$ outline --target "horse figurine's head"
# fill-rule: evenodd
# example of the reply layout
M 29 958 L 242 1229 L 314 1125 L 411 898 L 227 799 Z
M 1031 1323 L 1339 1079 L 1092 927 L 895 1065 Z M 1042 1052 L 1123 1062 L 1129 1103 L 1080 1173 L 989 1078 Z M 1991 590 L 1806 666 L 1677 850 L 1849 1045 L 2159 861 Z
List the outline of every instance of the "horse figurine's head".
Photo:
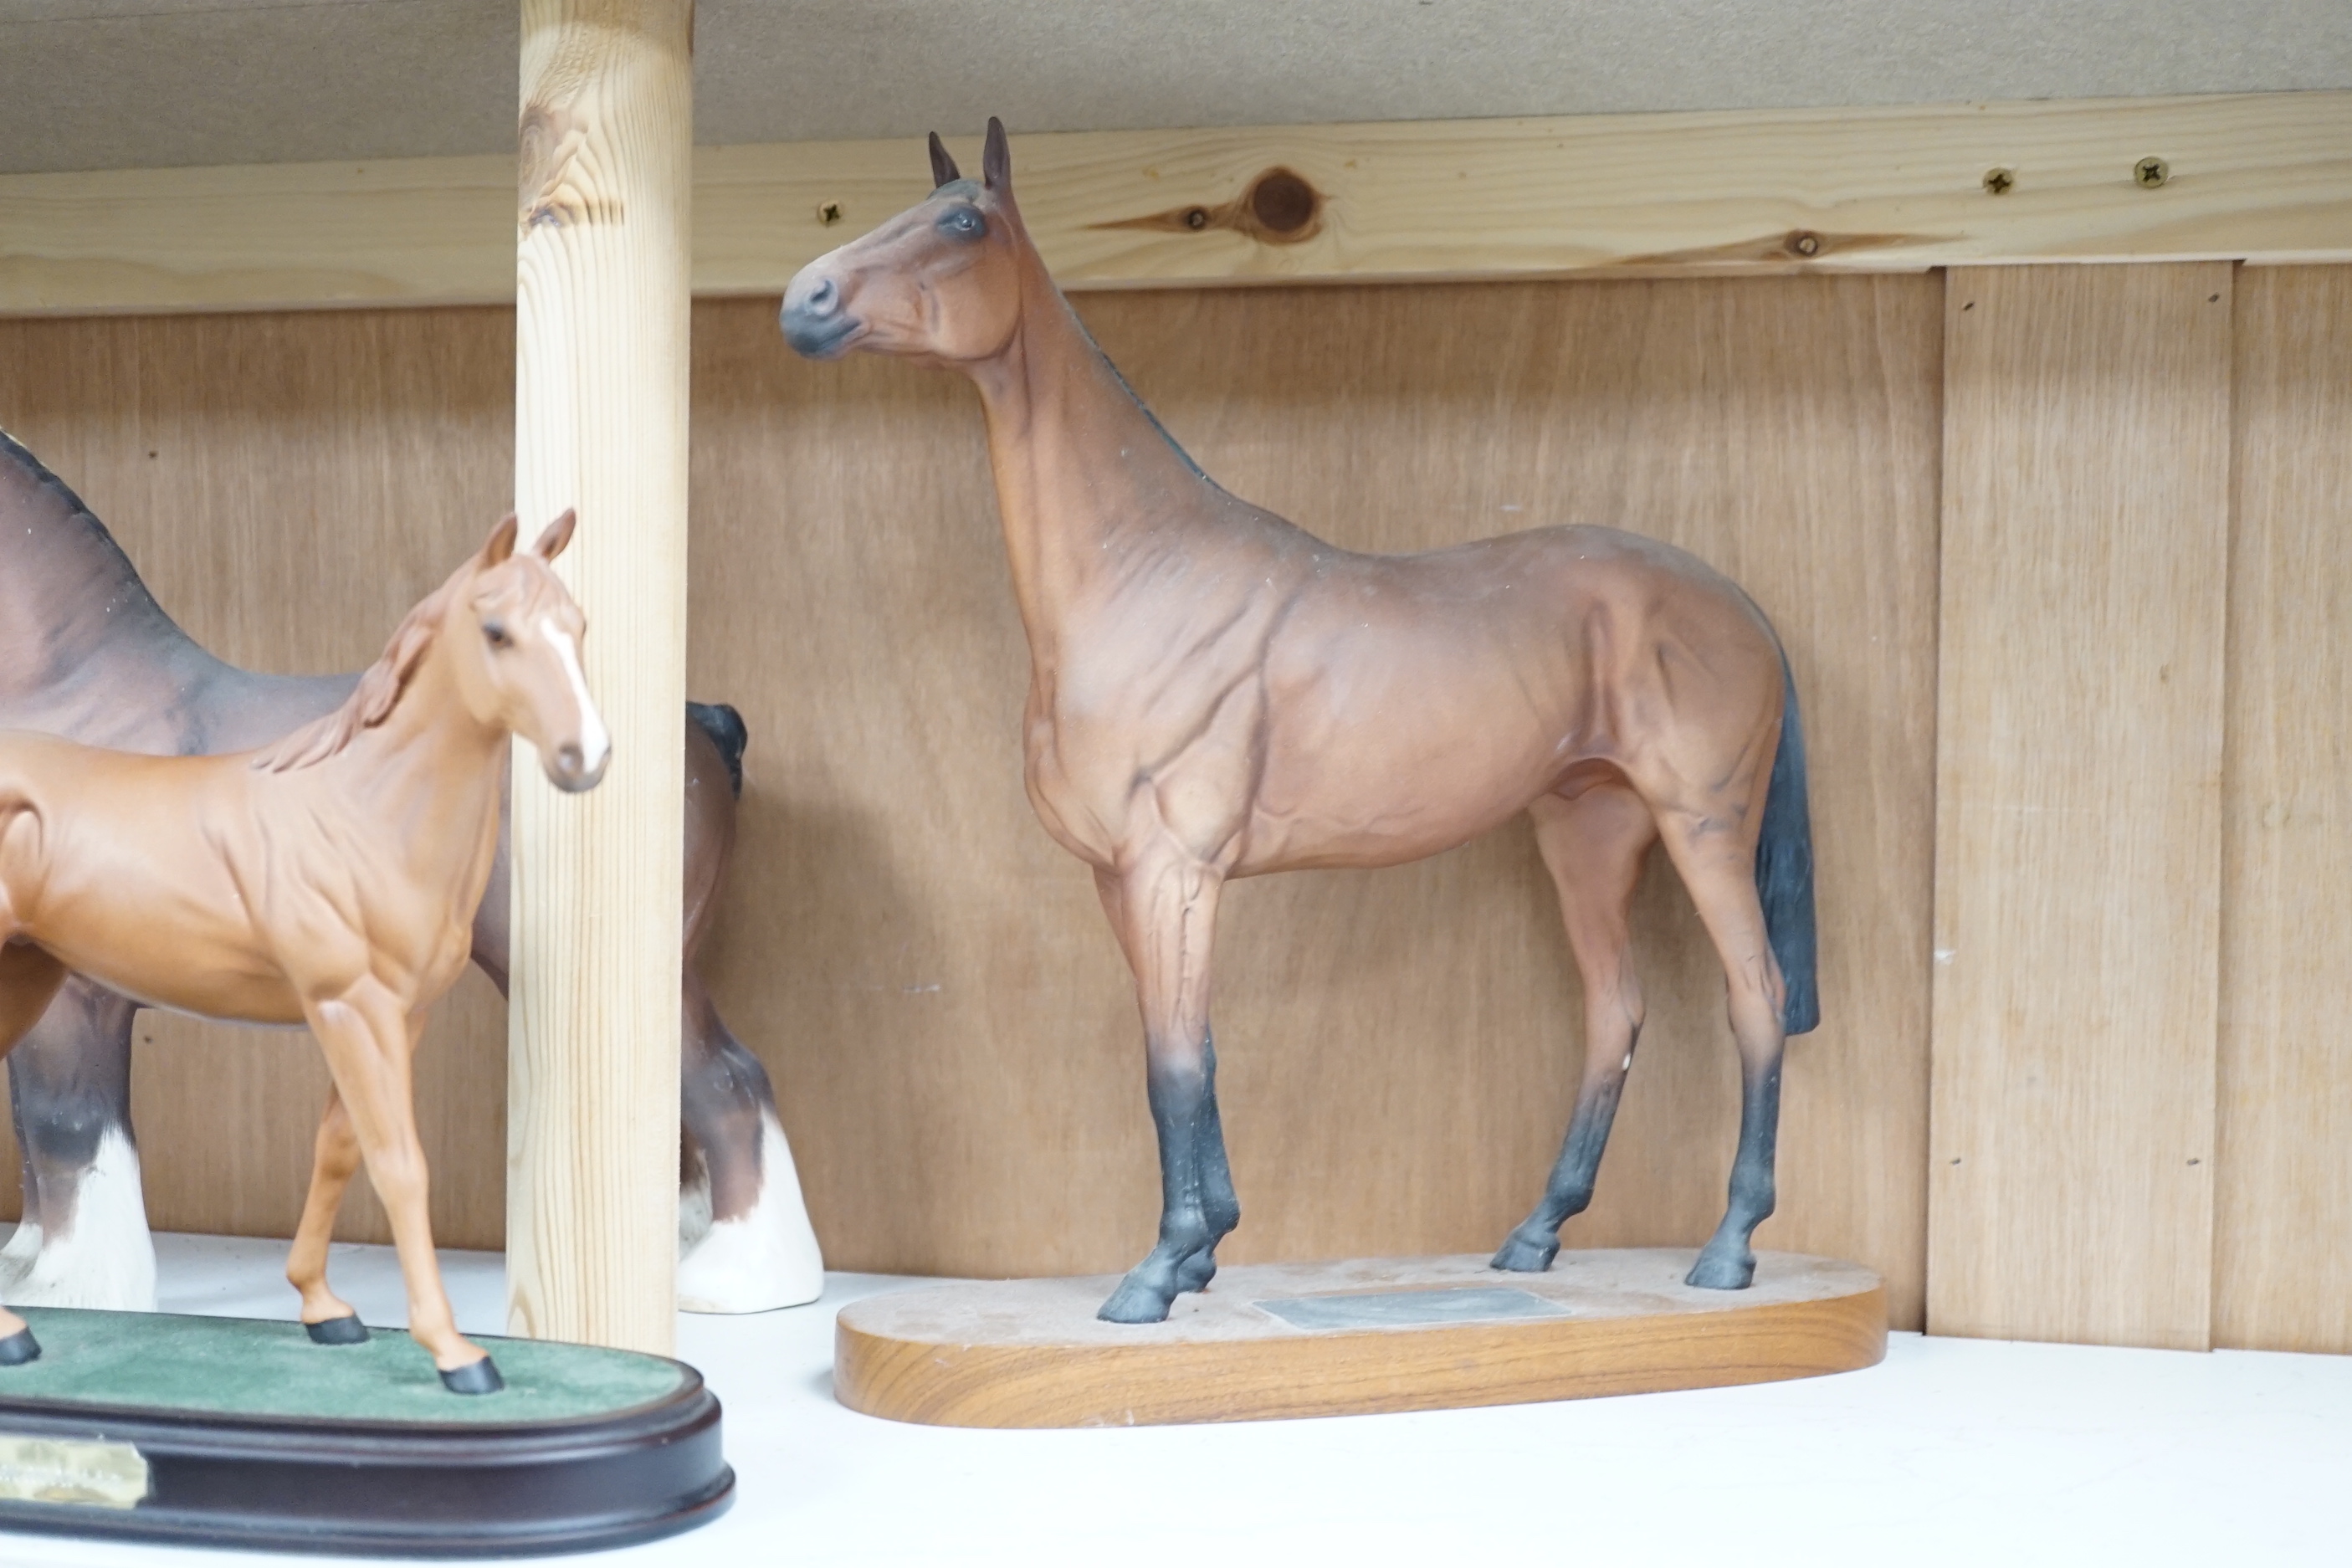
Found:
M 612 755 L 609 733 L 586 688 L 580 651 L 585 627 L 584 614 L 549 565 L 572 539 L 577 513 L 567 509 L 527 551 L 517 552 L 518 518 L 510 513 L 497 525 L 474 563 L 476 570 L 451 597 L 441 633 L 450 649 L 458 692 L 475 719 L 511 731 L 534 745 L 547 778 L 559 789 L 577 793 L 597 785 Z
M 1021 266 L 1027 241 L 1012 190 L 1008 142 L 1001 121 L 990 119 L 981 181 L 964 178 L 935 132 L 929 142 L 936 187 L 929 198 L 872 231 L 810 263 L 796 275 L 786 291 L 781 315 L 782 332 L 795 352 L 814 359 L 834 359 L 855 348 L 939 364 L 964 364 L 991 358 L 1007 347 L 1019 325 L 1023 300 Z
M 583 792 L 600 783 L 611 757 L 610 735 L 586 688 L 580 654 L 585 616 L 548 564 L 570 542 L 576 513 L 567 510 L 527 552 L 515 552 L 519 519 L 510 513 L 495 527 L 479 552 L 410 612 L 343 706 L 255 753 L 253 767 L 283 773 L 325 763 L 391 719 L 420 671 L 432 665 L 445 671 L 446 686 L 478 726 L 521 736 L 534 746 L 549 781 L 564 792 Z

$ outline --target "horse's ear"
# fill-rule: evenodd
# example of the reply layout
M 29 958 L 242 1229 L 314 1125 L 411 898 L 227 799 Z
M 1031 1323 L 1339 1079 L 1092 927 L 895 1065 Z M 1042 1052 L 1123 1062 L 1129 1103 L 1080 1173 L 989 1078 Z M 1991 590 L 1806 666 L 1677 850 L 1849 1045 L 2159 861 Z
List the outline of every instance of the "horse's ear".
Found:
M 955 182 L 961 177 L 954 160 L 946 148 L 937 132 L 933 132 L 929 134 L 929 156 L 935 188 Z
M 1002 192 L 1010 188 L 1010 159 L 1008 139 L 1001 120 L 992 115 L 988 123 L 983 156 L 983 181 L 987 189 Z
M 531 552 L 544 561 L 551 561 L 561 554 L 571 540 L 576 524 L 576 509 L 568 509 L 550 524 L 531 548 Z
M 517 513 L 509 512 L 494 527 L 481 550 L 481 559 L 486 566 L 495 566 L 506 561 L 512 553 L 518 535 L 519 521 Z

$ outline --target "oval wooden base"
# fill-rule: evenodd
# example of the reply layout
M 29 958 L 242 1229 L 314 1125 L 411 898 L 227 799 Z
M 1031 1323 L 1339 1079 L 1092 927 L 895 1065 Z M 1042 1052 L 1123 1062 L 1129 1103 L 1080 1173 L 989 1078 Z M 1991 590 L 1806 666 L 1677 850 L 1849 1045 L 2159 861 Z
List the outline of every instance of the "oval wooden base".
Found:
M 1543 1275 L 1498 1273 L 1480 1256 L 1240 1267 L 1222 1270 L 1207 1292 L 1181 1297 L 1166 1323 L 1127 1327 L 1095 1319 L 1117 1277 L 953 1284 L 873 1298 L 845 1307 L 836 1322 L 835 1394 L 848 1408 L 900 1421 L 976 1427 L 1060 1427 L 1265 1419 L 1475 1406 L 1775 1381 L 1869 1367 L 1884 1358 L 1887 1314 L 1879 1277 L 1853 1264 L 1762 1252 L 1752 1288 L 1733 1293 L 1684 1286 L 1695 1250 L 1569 1250 Z
M 26 1308 L 45 1353 L 27 1366 L 0 1370 L 0 1527 L 223 1547 L 415 1556 L 512 1555 L 604 1548 L 667 1535 L 717 1518 L 731 1502 L 735 1479 L 721 1453 L 719 1405 L 693 1368 L 658 1358 L 581 1346 L 481 1337 L 507 1376 L 504 1393 L 469 1397 L 444 1392 L 424 1351 L 398 1331 L 378 1329 L 364 1345 L 315 1345 L 292 1323 Z

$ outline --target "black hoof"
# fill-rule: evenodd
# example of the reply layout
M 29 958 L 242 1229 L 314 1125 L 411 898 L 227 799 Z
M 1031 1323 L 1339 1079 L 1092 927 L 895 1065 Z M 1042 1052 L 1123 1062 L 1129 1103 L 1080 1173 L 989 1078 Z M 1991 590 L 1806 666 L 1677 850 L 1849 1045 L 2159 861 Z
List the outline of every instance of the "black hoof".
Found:
M 37 1360 L 41 1354 L 41 1348 L 28 1326 L 0 1341 L 0 1366 L 23 1365 Z
M 1497 1270 L 1531 1273 L 1547 1271 L 1556 1257 L 1559 1245 L 1556 1236 L 1533 1241 L 1518 1232 L 1514 1232 L 1491 1260 L 1490 1267 Z
M 456 1369 L 441 1371 L 439 1374 L 444 1385 L 452 1393 L 469 1395 L 494 1394 L 504 1389 L 503 1380 L 490 1359 L 486 1354 L 482 1359 Z
M 1686 1279 L 1686 1284 L 1695 1288 L 1715 1289 L 1744 1289 L 1751 1284 L 1755 1265 L 1752 1254 L 1718 1253 L 1710 1248 L 1702 1252 Z
M 305 1324 L 308 1336 L 313 1342 L 323 1345 L 345 1345 L 367 1342 L 371 1337 L 368 1330 L 355 1313 Z
M 1149 1285 L 1141 1283 L 1131 1273 L 1097 1312 L 1098 1320 L 1116 1323 L 1144 1324 L 1165 1321 L 1171 1298 Z

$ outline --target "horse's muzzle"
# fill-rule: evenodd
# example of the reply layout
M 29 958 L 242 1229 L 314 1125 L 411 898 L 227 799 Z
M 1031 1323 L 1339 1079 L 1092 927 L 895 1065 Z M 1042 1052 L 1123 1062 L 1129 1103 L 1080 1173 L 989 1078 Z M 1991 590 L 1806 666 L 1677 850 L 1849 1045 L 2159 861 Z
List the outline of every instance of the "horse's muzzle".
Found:
M 788 288 L 780 314 L 780 325 L 789 345 L 800 355 L 819 361 L 839 357 L 859 333 L 862 323 L 844 309 L 840 289 L 831 277 L 812 278 L 805 269 Z
M 608 768 L 611 753 L 608 746 L 592 767 L 585 763 L 580 745 L 566 742 L 544 759 L 543 770 L 551 784 L 565 793 L 578 794 L 593 789 L 600 783 Z

